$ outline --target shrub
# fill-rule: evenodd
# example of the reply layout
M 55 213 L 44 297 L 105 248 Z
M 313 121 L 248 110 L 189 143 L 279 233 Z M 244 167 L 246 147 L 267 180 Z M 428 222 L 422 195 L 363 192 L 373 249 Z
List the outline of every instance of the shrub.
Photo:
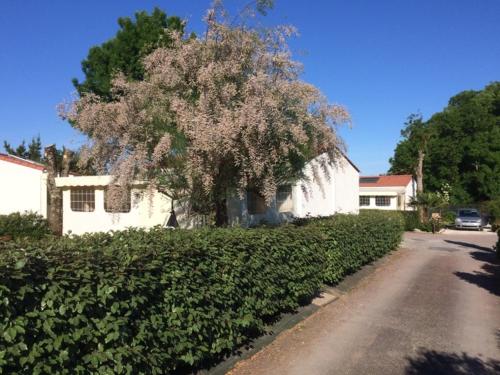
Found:
M 402 223 L 399 215 L 380 213 L 364 213 L 358 216 L 341 214 L 332 218 L 310 220 L 303 226 L 287 225 L 279 228 L 191 230 L 136 230 L 21 243 L 7 242 L 0 245 L 0 373 L 58 373 L 62 374 L 113 373 L 134 373 L 163 374 L 204 365 L 220 358 L 262 332 L 268 322 L 284 312 L 293 310 L 316 294 L 323 281 L 336 282 L 349 273 L 396 247 L 401 239 Z
M 35 213 L 29 212 L 21 213 L 18 212 L 7 215 L 0 215 L 0 237 L 8 237 L 14 239 L 21 238 L 40 239 L 50 233 L 49 227 L 47 221 L 41 216 Z
M 336 215 L 331 218 L 321 219 L 313 219 L 308 226 L 316 228 L 325 236 L 324 244 L 327 260 L 324 272 L 324 282 L 331 284 L 338 283 L 347 275 L 357 270 L 364 265 L 395 249 L 399 245 L 404 227 L 403 216 L 395 211 L 362 210 L 359 216 L 349 215 Z
M 133 230 L 111 234 L 100 234 L 61 240 L 51 245 L 44 241 L 44 248 L 32 243 L 22 247 L 8 243 L 0 252 L 0 331 L 4 334 L 0 341 L 0 366 L 4 373 L 166 373 L 183 366 L 200 364 L 237 347 L 263 329 L 265 322 L 281 312 L 291 310 L 316 293 L 321 284 L 324 256 L 318 247 L 322 239 L 306 229 L 284 228 L 280 230 L 236 230 L 168 231 L 156 229 L 149 232 Z
M 388 215 L 401 215 L 404 225 L 404 231 L 413 231 L 416 229 L 421 229 L 421 225 L 420 223 L 418 211 L 410 211 L 388 210 L 380 210 L 368 209 L 364 209 L 359 212 L 368 213 L 366 212 L 378 213 L 384 215 L 385 212 Z

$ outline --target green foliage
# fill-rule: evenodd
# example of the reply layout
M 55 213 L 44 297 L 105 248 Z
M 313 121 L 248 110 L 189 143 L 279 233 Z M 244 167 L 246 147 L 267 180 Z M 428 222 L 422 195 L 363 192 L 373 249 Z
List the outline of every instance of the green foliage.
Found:
M 454 225 L 457 215 L 455 212 L 451 211 L 445 211 L 442 216 L 442 221 L 443 225 L 447 226 L 451 226 Z
M 420 220 L 419 218 L 418 211 L 399 211 L 402 216 L 404 221 L 404 225 L 405 231 L 412 231 L 420 227 Z
M 424 183 L 427 191 L 438 191 L 444 183 L 449 183 L 451 187 L 450 195 L 453 204 L 460 204 L 497 199 L 500 195 L 500 82 L 494 82 L 479 91 L 464 91 L 451 98 L 447 107 L 441 112 L 434 114 L 426 123 L 428 127 L 433 129 L 433 134 L 428 143 L 424 166 Z M 406 137 L 396 147 L 394 155 L 391 159 L 391 173 L 413 173 L 416 159 L 417 142 Z
M 37 240 L 42 238 L 49 234 L 50 232 L 47 221 L 41 216 L 37 214 L 29 212 L 21 213 L 16 212 L 8 215 L 0 215 L 0 237 L 6 237 L 14 239 L 24 238 L 28 238 L 32 240 Z
M 82 83 L 73 78 L 73 83 L 79 94 L 92 93 L 111 101 L 111 95 L 110 91 L 112 78 L 119 72 L 123 73 L 126 77 L 132 80 L 143 80 L 144 74 L 142 59 L 156 48 L 161 47 L 167 47 L 171 46 L 171 40 L 165 30 L 183 32 L 184 26 L 180 18 L 176 17 L 168 17 L 162 10 L 155 8 L 151 15 L 144 11 L 135 13 L 135 21 L 128 17 L 118 19 L 119 30 L 114 37 L 101 45 L 92 47 L 89 51 L 87 58 L 82 61 L 82 69 L 86 79 Z
M 435 133 L 432 127 L 431 128 L 427 122 L 424 122 L 420 114 L 413 114 L 409 115 L 404 127 L 401 131 L 401 136 L 403 139 L 398 145 L 395 151 L 395 156 L 390 159 L 391 167 L 389 171 L 390 174 L 408 174 L 415 175 L 418 164 L 418 151 L 420 150 L 426 153 L 428 148 L 429 141 L 431 140 Z
M 379 214 L 384 215 L 386 214 L 392 216 L 393 215 L 400 216 L 403 224 L 404 231 L 413 231 L 416 229 L 420 229 L 420 222 L 419 218 L 418 211 L 410 211 L 388 210 L 383 210 L 385 211 L 377 210 L 363 209 L 360 211 L 364 214 L 372 213 L 370 214 L 375 215 Z
M 312 219 L 307 225 L 311 230 L 315 229 L 324 236 L 323 245 L 327 258 L 324 274 L 324 282 L 331 284 L 337 283 L 347 275 L 357 270 L 362 266 L 378 258 L 397 247 L 401 240 L 401 236 L 404 229 L 404 221 L 402 215 L 397 211 L 362 210 L 359 215 L 336 215 L 330 218 Z
M 278 228 L 244 229 L 178 230 L 171 231 L 156 228 L 149 231 L 135 230 L 60 239 L 55 242 L 46 240 L 19 245 L 11 242 L 0 244 L 0 373 L 119 374 L 162 374 L 177 371 L 183 372 L 219 359 L 265 330 L 265 324 L 283 312 L 293 310 L 316 294 L 324 280 L 333 283 L 367 263 L 395 248 L 401 239 L 402 224 L 399 215 L 363 212 L 360 216 L 341 215 L 330 218 L 310 220 L 303 226 L 288 225 Z
M 6 141 L 4 141 L 4 148 L 7 153 L 11 155 L 17 156 L 22 158 L 37 162 L 41 162 L 43 160 L 42 151 L 42 145 L 41 141 L 40 136 L 36 136 L 38 137 L 33 137 L 27 148 L 24 139 L 17 147 L 13 147 Z

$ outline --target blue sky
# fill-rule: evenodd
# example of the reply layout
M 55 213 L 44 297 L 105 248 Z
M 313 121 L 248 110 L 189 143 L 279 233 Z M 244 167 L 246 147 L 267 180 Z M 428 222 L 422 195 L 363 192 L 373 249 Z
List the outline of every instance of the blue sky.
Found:
M 467 89 L 480 89 L 490 82 L 500 79 L 500 0 L 378 0 L 318 0 L 314 1 L 276 0 L 275 8 L 262 22 L 268 25 L 294 24 L 301 35 L 291 42 L 296 58 L 304 64 L 304 79 L 318 86 L 331 101 L 346 105 L 353 116 L 353 127 L 340 131 L 347 144 L 349 155 L 365 174 L 384 173 L 388 167 L 388 161 L 399 138 L 399 132 L 408 114 L 419 111 L 426 117 L 442 109 L 452 95 Z M 77 149 L 84 139 L 66 123 L 58 119 L 55 106 L 74 92 L 71 82 L 72 77 L 82 78 L 80 64 L 91 46 L 101 43 L 113 36 L 117 29 L 117 17 L 132 16 L 136 10 L 151 10 L 155 6 L 188 20 L 188 30 L 198 32 L 203 30 L 202 17 L 210 0 L 187 1 L 183 0 L 95 0 L 75 1 L 3 0 L 0 5 L 0 141 L 6 140 L 14 144 L 40 133 L 44 144 L 55 143 Z M 248 2 L 232 0 L 227 2 L 231 9 Z

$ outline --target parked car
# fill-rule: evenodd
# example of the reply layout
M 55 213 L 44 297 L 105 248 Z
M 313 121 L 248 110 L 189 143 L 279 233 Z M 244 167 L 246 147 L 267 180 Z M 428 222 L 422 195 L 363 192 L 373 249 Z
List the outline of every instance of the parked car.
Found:
M 455 220 L 455 229 L 471 229 L 482 230 L 483 226 L 483 221 L 481 216 L 476 209 L 460 209 Z

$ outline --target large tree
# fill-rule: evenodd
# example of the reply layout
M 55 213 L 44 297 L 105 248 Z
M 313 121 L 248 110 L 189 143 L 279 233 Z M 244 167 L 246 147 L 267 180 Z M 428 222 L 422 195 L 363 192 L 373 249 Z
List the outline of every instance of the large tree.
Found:
M 480 202 L 500 198 L 500 82 L 495 82 L 478 91 L 464 91 L 451 98 L 447 107 L 441 112 L 435 114 L 425 123 L 434 133 L 427 146 L 426 161 L 423 170 L 426 183 L 426 189 L 430 191 L 438 191 L 446 182 L 451 186 L 451 203 L 460 204 L 471 202 Z M 412 173 L 412 168 L 416 155 L 416 143 L 410 139 L 404 138 L 396 148 L 394 156 L 390 161 L 391 165 L 390 173 Z
M 158 48 L 144 59 L 144 80 L 132 81 L 120 74 L 112 81 L 111 102 L 93 94 L 84 94 L 64 111 L 63 116 L 69 118 L 76 128 L 91 136 L 87 155 L 93 158 L 99 170 L 115 176 L 118 187 L 126 188 L 135 179 L 144 179 L 152 186 L 172 197 L 189 199 L 195 209 L 216 212 L 216 224 L 223 225 L 227 221 L 226 200 L 229 195 L 237 193 L 242 194 L 248 189 L 256 189 L 269 203 L 274 196 L 278 185 L 300 176 L 304 164 L 316 155 L 327 153 L 333 163 L 342 144 L 335 131 L 335 125 L 347 121 L 348 115 L 343 107 L 329 104 L 317 88 L 300 80 L 300 65 L 292 59 L 286 41 L 293 31 L 288 26 L 259 32 L 243 23 L 234 26 L 222 16 L 223 10 L 218 6 L 209 10 L 206 19 L 206 34 L 198 38 L 185 38 L 180 33 L 168 32 L 173 44 L 170 48 Z
M 73 83 L 79 94 L 92 93 L 99 96 L 105 100 L 111 100 L 112 96 L 111 91 L 113 77 L 119 72 L 129 79 L 141 81 L 144 77 L 144 71 L 142 63 L 143 58 L 158 47 L 167 47 L 171 45 L 170 34 L 164 31 L 169 30 L 182 32 L 184 27 L 183 23 L 180 18 L 174 16 L 168 17 L 161 9 L 155 8 L 151 14 L 144 11 L 135 14 L 135 20 L 128 17 L 118 19 L 119 30 L 114 37 L 99 46 L 94 46 L 89 50 L 87 58 L 82 61 L 82 68 L 85 78 L 83 82 L 73 79 Z

